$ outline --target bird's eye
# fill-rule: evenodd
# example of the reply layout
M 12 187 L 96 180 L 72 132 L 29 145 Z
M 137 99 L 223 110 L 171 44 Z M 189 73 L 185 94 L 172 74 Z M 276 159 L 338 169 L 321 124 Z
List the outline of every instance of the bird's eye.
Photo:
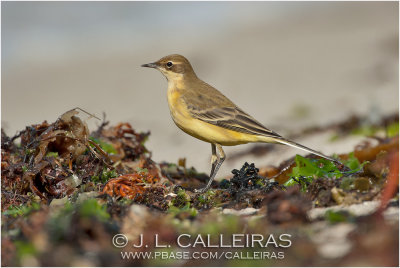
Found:
M 169 69 L 170 68 L 174 65 L 173 64 L 170 60 L 169 63 L 168 61 L 166 65 Z

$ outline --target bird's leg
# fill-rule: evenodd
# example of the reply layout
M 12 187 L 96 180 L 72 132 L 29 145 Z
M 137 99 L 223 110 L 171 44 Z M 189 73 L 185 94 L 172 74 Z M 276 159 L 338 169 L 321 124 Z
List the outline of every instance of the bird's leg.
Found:
M 221 145 L 217 144 L 216 145 L 216 146 L 218 150 L 219 157 L 217 165 L 215 172 L 214 176 L 215 175 L 220 167 L 224 161 L 226 157 Z
M 223 150 L 221 145 L 217 144 L 212 144 L 212 167 L 209 181 L 205 187 L 194 191 L 197 193 L 203 193 L 207 191 L 210 187 L 220 167 L 225 159 L 225 154 Z M 217 149 L 218 151 L 215 150 Z
M 212 150 L 211 162 L 212 166 L 210 174 L 210 178 L 214 172 L 216 165 L 218 161 L 218 156 L 216 152 L 216 146 L 215 144 L 211 144 Z

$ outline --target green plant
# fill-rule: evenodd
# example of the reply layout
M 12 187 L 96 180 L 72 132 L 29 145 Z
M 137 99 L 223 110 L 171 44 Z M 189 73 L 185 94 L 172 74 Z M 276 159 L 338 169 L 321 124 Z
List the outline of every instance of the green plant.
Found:
M 198 200 L 201 205 L 208 205 L 212 206 L 213 205 L 215 200 L 216 192 L 210 189 L 205 193 L 198 196 Z
M 190 207 L 190 203 L 187 203 L 185 206 L 180 208 L 172 205 L 169 207 L 168 212 L 169 213 L 175 217 L 179 215 L 185 215 L 189 217 L 196 217 L 198 213 L 198 212 L 195 208 L 191 207 L 193 208 Z
M 90 140 L 94 142 L 100 146 L 106 153 L 111 154 L 116 154 L 118 153 L 116 149 L 114 148 L 112 144 L 106 142 L 100 139 L 92 137 L 90 137 Z M 94 147 L 93 145 L 90 146 Z
M 398 135 L 399 133 L 399 124 L 400 123 L 396 122 L 391 124 L 387 127 L 386 132 L 387 130 L 387 136 L 390 138 Z
M 327 210 L 324 215 L 325 219 L 331 223 L 347 222 L 352 221 L 354 220 L 354 216 L 349 213 L 350 212 L 344 211 L 339 211 Z
M 188 206 L 190 207 L 190 200 L 191 200 L 189 195 L 187 194 L 186 193 L 184 189 L 179 189 L 175 198 L 171 200 L 171 205 L 176 207 L 181 208 Z
M 32 211 L 39 210 L 40 208 L 40 204 L 38 203 L 33 202 L 32 204 L 28 205 L 24 205 L 22 204 L 18 206 L 14 205 L 9 206 L 9 208 L 1 214 L 14 217 L 22 216 L 25 216 L 32 212 Z
M 110 216 L 106 210 L 106 206 L 104 205 L 100 205 L 96 199 L 90 199 L 86 200 L 80 205 L 79 210 L 79 214 L 83 217 L 97 217 L 100 221 L 105 221 L 110 218 Z
M 14 242 L 15 247 L 16 247 L 18 259 L 20 259 L 25 256 L 29 255 L 33 256 L 37 254 L 37 251 L 33 244 L 31 242 L 27 242 L 19 240 L 18 240 Z
M 113 178 L 118 177 L 118 173 L 114 170 L 110 170 L 109 168 L 104 168 L 102 172 L 100 174 L 92 176 L 91 179 L 93 182 L 98 183 L 106 183 L 109 179 Z
M 353 152 L 349 154 L 347 161 L 346 159 L 343 164 L 350 170 L 346 171 L 340 171 L 333 162 L 325 159 L 310 159 L 303 157 L 299 155 L 296 155 L 295 160 L 296 166 L 292 169 L 292 173 L 290 175 L 290 179 L 283 186 L 292 186 L 296 184 L 300 184 L 303 191 L 306 191 L 307 185 L 317 178 L 323 177 L 334 178 L 332 177 L 340 178 L 346 174 L 350 174 L 358 172 L 362 169 L 364 165 L 368 163 L 367 161 L 361 164 L 360 163 Z
M 54 157 L 54 158 L 58 157 L 58 152 L 48 152 L 46 155 L 46 157 Z

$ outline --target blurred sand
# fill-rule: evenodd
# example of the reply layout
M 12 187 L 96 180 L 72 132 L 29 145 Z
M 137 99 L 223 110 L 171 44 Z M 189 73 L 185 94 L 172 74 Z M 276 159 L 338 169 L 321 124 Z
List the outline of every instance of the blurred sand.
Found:
M 137 131 L 152 131 L 148 146 L 153 153 L 153 159 L 173 161 L 185 156 L 189 166 L 195 166 L 199 171 L 209 172 L 210 145 L 194 139 L 180 131 L 170 119 L 166 98 L 167 81 L 159 72 L 139 67 L 144 63 L 152 62 L 167 54 L 178 53 L 188 57 L 199 77 L 220 90 L 246 111 L 268 127 L 283 135 L 310 125 L 323 125 L 346 118 L 352 114 L 369 114 L 371 119 L 398 110 L 398 2 L 318 2 L 188 3 L 128 2 L 120 3 L 6 2 L 2 2 L 2 126 L 10 136 L 27 125 L 47 120 L 51 122 L 65 111 L 75 107 L 80 107 L 99 116 L 104 112 L 112 124 L 122 121 L 129 121 Z M 347 141 L 340 149 L 334 144 L 328 144 L 329 134 L 321 138 L 298 141 L 325 153 L 344 152 L 352 149 L 356 141 Z M 281 146 L 277 155 L 254 160 L 257 166 L 276 163 L 301 151 Z M 240 168 L 242 160 L 224 164 L 218 176 L 227 175 L 232 168 Z M 252 144 L 226 148 L 227 155 L 249 148 Z M 97 122 L 91 120 L 91 129 L 95 129 Z

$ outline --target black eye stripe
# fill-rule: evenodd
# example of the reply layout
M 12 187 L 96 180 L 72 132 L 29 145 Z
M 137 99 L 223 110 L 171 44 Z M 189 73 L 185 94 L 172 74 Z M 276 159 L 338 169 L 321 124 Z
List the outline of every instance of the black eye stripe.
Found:
M 166 65 L 168 68 L 172 67 L 173 63 L 169 61 L 169 63 L 168 61 Z

